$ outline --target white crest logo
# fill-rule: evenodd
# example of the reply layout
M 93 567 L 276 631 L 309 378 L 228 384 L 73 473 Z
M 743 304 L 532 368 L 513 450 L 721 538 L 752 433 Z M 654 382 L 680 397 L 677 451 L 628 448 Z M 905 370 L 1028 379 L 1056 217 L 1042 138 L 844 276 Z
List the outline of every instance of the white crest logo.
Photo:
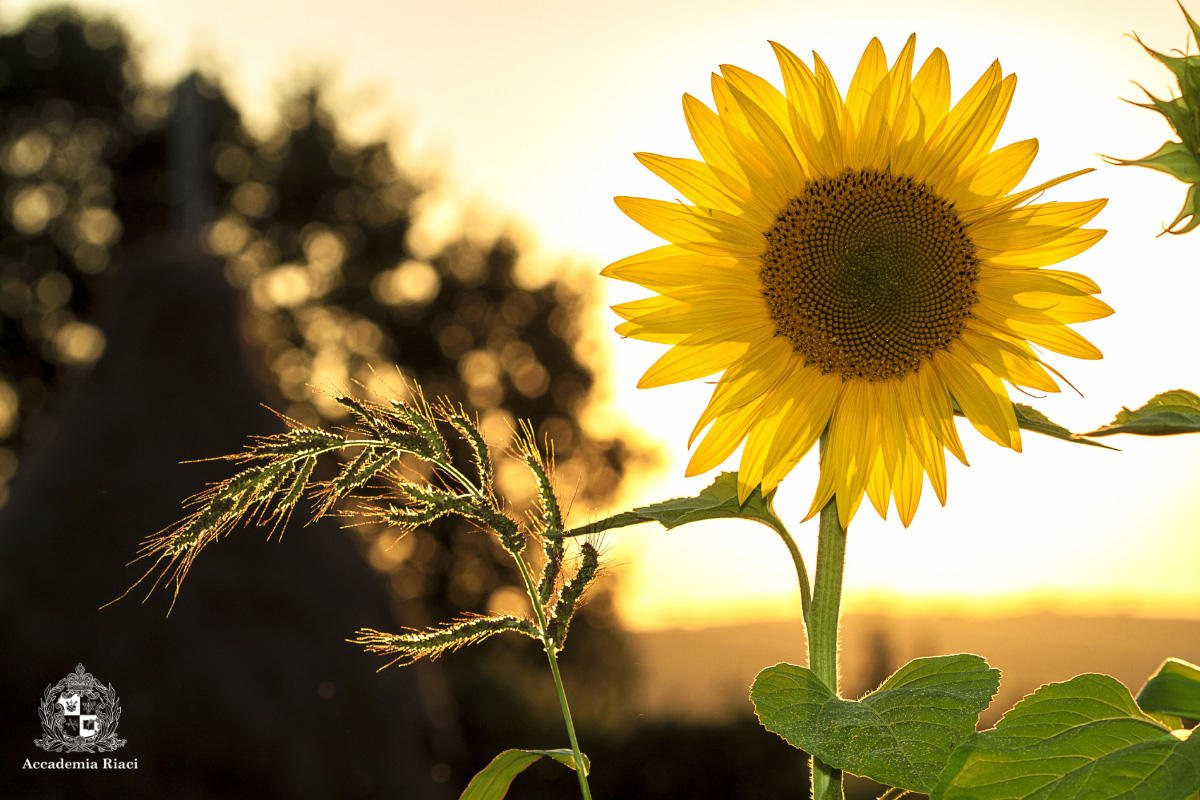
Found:
M 39 708 L 40 717 L 45 736 L 33 742 L 41 749 L 52 752 L 109 752 L 124 746 L 126 741 L 115 737 L 121 711 L 118 699 L 111 684 L 106 688 L 79 664 L 74 672 L 55 685 L 48 687 Z

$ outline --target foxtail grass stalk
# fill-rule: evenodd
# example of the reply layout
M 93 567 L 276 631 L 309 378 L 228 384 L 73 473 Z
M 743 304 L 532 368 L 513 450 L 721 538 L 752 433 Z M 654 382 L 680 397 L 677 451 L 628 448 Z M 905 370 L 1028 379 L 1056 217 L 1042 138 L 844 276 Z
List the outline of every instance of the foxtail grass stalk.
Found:
M 578 741 L 556 657 L 558 648 L 551 635 L 547 615 L 541 602 L 537 588 L 523 558 L 513 556 L 519 567 L 532 605 L 558 694 L 559 699 L 572 750 L 576 773 L 584 800 L 592 800 L 587 777 L 587 768 Z

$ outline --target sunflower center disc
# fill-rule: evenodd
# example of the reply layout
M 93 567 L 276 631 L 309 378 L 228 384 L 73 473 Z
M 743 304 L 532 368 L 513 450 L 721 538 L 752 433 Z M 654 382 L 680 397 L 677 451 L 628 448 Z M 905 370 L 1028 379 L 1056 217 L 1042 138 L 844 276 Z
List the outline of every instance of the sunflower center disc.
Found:
M 790 200 L 766 235 L 768 242 L 761 273 L 762 292 L 778 332 L 790 339 L 798 353 L 825 372 L 872 381 L 895 379 L 916 371 L 935 352 L 946 349 L 960 333 L 976 299 L 975 288 L 980 263 L 974 246 L 952 205 L 911 179 L 870 170 L 848 170 L 837 176 L 810 181 L 803 194 Z

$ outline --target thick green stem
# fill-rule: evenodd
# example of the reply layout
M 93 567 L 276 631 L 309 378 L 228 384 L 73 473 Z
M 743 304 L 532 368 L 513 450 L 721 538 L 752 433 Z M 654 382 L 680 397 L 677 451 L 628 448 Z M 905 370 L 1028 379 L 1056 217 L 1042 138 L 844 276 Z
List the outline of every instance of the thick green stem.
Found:
M 898 787 L 894 787 L 890 788 L 881 795 L 878 800 L 897 800 L 910 792 L 909 790 Z
M 809 651 L 809 667 L 834 694 L 838 695 L 838 669 L 837 664 L 839 619 L 846 541 L 846 533 L 839 521 L 835 496 L 820 512 L 818 547 L 812 599 L 807 620 L 807 628 Z M 813 756 L 812 763 L 812 780 L 813 800 L 842 800 L 843 796 L 841 771 L 830 767 Z
M 550 636 L 547 615 L 541 603 L 537 589 L 527 565 L 523 559 L 514 554 L 514 559 L 518 565 L 527 588 L 527 592 L 531 601 L 558 694 L 565 724 L 567 729 L 572 750 L 576 773 L 584 800 L 591 800 L 590 789 L 587 778 L 587 768 L 581 751 L 578 745 L 577 738 L 556 657 L 558 650 Z

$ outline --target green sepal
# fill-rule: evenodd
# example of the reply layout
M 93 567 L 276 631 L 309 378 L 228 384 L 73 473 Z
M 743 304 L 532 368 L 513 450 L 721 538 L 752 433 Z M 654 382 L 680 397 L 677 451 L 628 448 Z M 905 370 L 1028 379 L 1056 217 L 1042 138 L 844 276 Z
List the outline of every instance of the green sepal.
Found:
M 929 796 L 933 800 L 1180 800 L 1193 797 L 1200 788 L 1200 736 L 1183 739 L 1186 733 L 1173 734 L 1140 710 L 1125 687 L 1110 676 L 1086 673 L 1067 682 L 1045 685 L 1012 708 L 992 730 L 970 735 L 953 753 Z
M 1105 436 L 1123 433 L 1151 436 L 1158 436 L 1200 432 L 1200 397 L 1188 390 L 1178 389 L 1158 394 L 1137 410 L 1123 408 L 1116 416 L 1113 422 L 1085 435 L 1090 436 Z
M 1145 45 L 1140 39 L 1136 39 L 1146 52 L 1165 66 L 1174 74 L 1180 89 L 1186 96 L 1191 87 L 1200 87 L 1200 56 L 1192 55 L 1185 55 L 1181 57 L 1171 56 L 1161 53 Z M 1180 7 L 1197 41 L 1200 42 L 1200 35 L 1197 31 L 1197 24 L 1180 2 Z
M 1184 143 L 1168 141 L 1152 154 L 1137 160 L 1109 158 L 1110 163 L 1122 166 L 1139 166 L 1167 173 L 1186 183 L 1200 182 L 1200 163 L 1197 159 L 1197 154 L 1189 149 Z M 1172 120 L 1171 116 L 1160 108 L 1158 110 Z
M 566 536 L 575 537 L 646 522 L 657 522 L 669 529 L 692 522 L 726 518 L 754 520 L 780 531 L 787 531 L 782 522 L 775 514 L 771 506 L 772 492 L 765 497 L 757 486 L 742 504 L 738 504 L 737 473 L 727 472 L 721 474 L 695 497 L 673 499 L 625 512 L 575 528 L 567 532 Z
M 859 702 L 839 699 L 810 669 L 782 663 L 759 672 L 751 688 L 751 698 L 762 726 L 830 766 L 870 778 L 884 784 L 925 793 L 932 787 L 954 748 L 974 731 L 980 713 L 988 706 L 999 685 L 1000 673 L 978 656 L 963 654 L 912 660 Z
M 1162 665 L 1157 672 L 1144 686 L 1137 697 L 1137 704 L 1143 711 L 1196 720 L 1200 720 L 1200 667 L 1179 659 L 1169 658 Z
M 511 749 L 498 754 L 485 768 L 475 775 L 461 796 L 459 800 L 501 800 L 505 797 L 512 780 L 529 766 L 545 755 L 570 768 L 575 769 L 574 757 L 572 751 L 567 749 L 543 750 Z M 590 769 L 590 763 L 585 754 L 584 759 L 585 775 Z
M 1108 162 L 1123 166 L 1142 166 L 1167 173 L 1186 183 L 1191 184 L 1182 210 L 1170 224 L 1163 229 L 1165 233 L 1184 234 L 1200 226 L 1200 197 L 1195 189 L 1200 182 L 1200 55 L 1168 56 L 1147 46 L 1134 37 L 1147 53 L 1171 70 L 1178 84 L 1180 96 L 1164 101 L 1142 88 L 1150 102 L 1134 104 L 1162 114 L 1181 141 L 1168 141 L 1152 154 L 1143 158 L 1130 160 L 1105 157 Z M 1180 7 L 1196 40 L 1200 43 L 1200 28 L 1180 2 Z
M 1166 231 L 1175 234 L 1187 233 L 1200 225 L 1200 184 L 1194 184 L 1189 187 L 1182 210 L 1172 222 L 1166 227 Z M 1181 228 L 1176 228 L 1183 220 L 1191 218 L 1189 222 Z
M 1149 103 L 1136 103 L 1132 101 L 1127 101 L 1136 106 L 1159 113 L 1165 117 L 1174 131 L 1184 139 L 1183 143 L 1185 147 L 1190 146 L 1196 127 L 1192 123 L 1196 112 L 1185 97 L 1178 97 L 1163 101 L 1135 82 L 1147 96 Z M 1139 165 L 1134 162 L 1123 163 L 1121 159 L 1111 159 L 1120 165 Z

